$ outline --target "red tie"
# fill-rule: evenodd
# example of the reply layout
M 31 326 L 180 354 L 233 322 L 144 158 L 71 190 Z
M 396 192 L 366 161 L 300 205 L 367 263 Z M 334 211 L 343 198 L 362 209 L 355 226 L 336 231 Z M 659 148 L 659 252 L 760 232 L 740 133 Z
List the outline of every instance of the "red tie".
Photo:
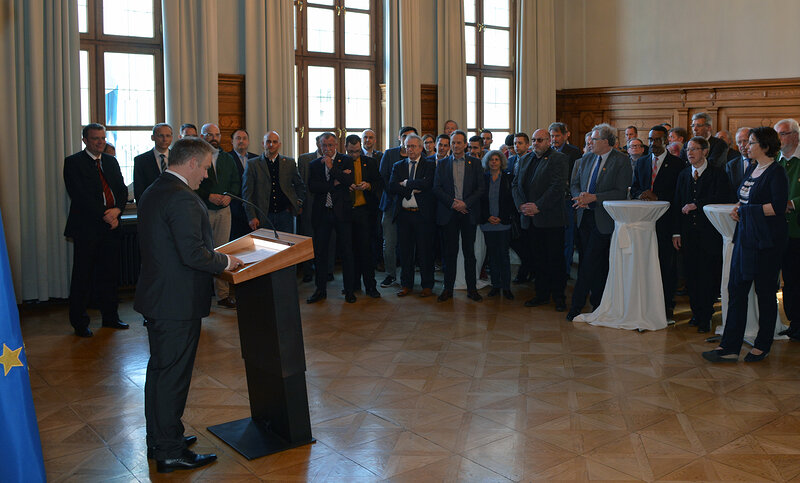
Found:
M 115 205 L 113 192 L 112 191 L 104 176 L 101 165 L 101 160 L 97 158 L 96 163 L 97 169 L 102 183 L 106 209 L 114 208 Z
M 658 167 L 656 158 L 654 156 L 653 161 L 652 169 L 651 184 L 651 190 L 652 190 L 657 175 Z

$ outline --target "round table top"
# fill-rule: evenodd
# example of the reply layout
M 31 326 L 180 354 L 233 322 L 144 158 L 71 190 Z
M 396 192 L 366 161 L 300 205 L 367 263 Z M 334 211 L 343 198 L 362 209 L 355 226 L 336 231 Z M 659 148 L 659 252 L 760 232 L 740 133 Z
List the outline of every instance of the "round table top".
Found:
M 736 204 L 710 204 L 704 206 L 703 209 L 706 215 L 711 223 L 723 237 L 730 238 L 732 237 L 735 231 L 736 223 L 729 215 Z
M 608 213 L 616 222 L 625 223 L 630 223 L 644 221 L 654 222 L 664 214 L 668 210 L 670 203 L 666 201 L 619 200 L 613 201 L 604 201 L 603 205 Z

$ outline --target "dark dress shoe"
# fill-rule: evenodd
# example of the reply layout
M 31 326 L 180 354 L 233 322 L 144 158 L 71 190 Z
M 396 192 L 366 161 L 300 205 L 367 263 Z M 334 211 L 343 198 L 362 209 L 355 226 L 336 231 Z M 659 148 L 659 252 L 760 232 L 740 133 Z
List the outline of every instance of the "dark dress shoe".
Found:
M 761 354 L 757 355 L 753 354 L 752 352 L 748 352 L 748 354 L 743 358 L 744 362 L 758 362 L 763 360 L 767 357 L 768 353 L 769 352 L 762 352 Z
M 503 292 L 503 296 L 508 300 L 514 300 L 514 296 L 510 289 L 503 289 L 502 294 Z
M 185 449 L 181 457 L 177 458 L 161 460 L 157 460 L 157 471 L 160 473 L 169 473 L 177 469 L 181 470 L 186 469 L 193 469 L 201 467 L 214 462 L 217 458 L 216 454 L 197 454 L 187 449 Z
M 535 307 L 548 304 L 549 302 L 549 297 L 535 297 L 531 299 L 527 301 L 523 304 L 527 307 Z
M 311 275 L 304 275 L 302 279 L 302 283 L 307 283 L 312 281 L 313 280 L 313 276 Z
M 222 306 L 223 307 L 231 309 L 235 309 L 236 307 L 235 303 L 233 301 L 230 297 L 227 297 L 222 299 L 218 300 L 218 305 Z
M 395 294 L 399 297 L 404 297 L 410 295 L 413 291 L 413 289 L 407 287 L 403 287 L 403 288 Z
M 423 288 L 420 294 L 419 293 L 419 297 L 424 298 L 429 297 L 433 295 L 433 292 L 431 288 Z
M 580 315 L 581 311 L 572 309 L 567 313 L 566 318 L 566 320 L 572 322 L 576 316 Z
M 312 304 L 325 299 L 327 298 L 327 293 L 323 291 L 317 290 L 311 295 L 311 296 L 307 298 L 307 302 L 308 304 Z
M 451 297 L 452 299 L 453 294 L 452 290 L 446 289 L 442 291 L 437 300 L 440 302 L 448 301 Z
M 186 449 L 191 446 L 197 442 L 197 437 L 193 435 L 184 437 L 184 445 Z M 152 460 L 154 453 L 154 449 L 155 448 L 148 446 L 147 451 L 147 458 Z
M 558 312 L 565 312 L 567 309 L 566 303 L 565 299 L 556 299 L 555 302 L 555 310 Z
M 496 287 L 494 287 L 488 292 L 487 297 L 493 297 L 499 295 L 501 291 L 501 289 Z
M 482 301 L 482 296 L 476 291 L 478 290 L 469 290 L 467 296 L 470 299 L 474 301 L 478 302 Z
M 709 320 L 708 322 L 703 323 L 699 323 L 697 326 L 697 332 L 700 333 L 706 333 L 710 332 L 711 328 L 711 324 Z
M 354 293 L 351 291 L 352 292 L 347 292 L 345 295 L 345 301 L 348 303 L 354 303 L 358 300 L 357 299 Z
M 88 328 L 82 328 L 78 329 L 75 329 L 75 335 L 79 337 L 88 338 L 93 336 L 93 332 Z
M 738 353 L 730 353 L 720 349 L 714 349 L 716 350 L 707 351 L 702 353 L 702 357 L 708 361 L 713 363 L 730 362 L 737 362 L 738 358 Z
M 396 280 L 395 277 L 389 275 L 385 277 L 385 279 L 380 283 L 381 287 L 386 288 L 390 287 L 394 284 Z
M 372 288 L 366 289 L 366 295 L 372 298 L 381 298 L 381 293 L 374 287 Z
M 690 327 L 694 327 L 698 326 L 698 324 L 697 320 L 693 317 L 689 320 L 688 324 Z
M 516 284 L 520 284 L 525 283 L 529 281 L 529 278 L 526 276 L 521 276 L 518 274 L 512 281 L 512 283 Z
M 328 274 L 327 279 L 328 282 L 330 282 L 334 280 L 334 276 L 331 272 L 331 274 Z
M 120 320 L 115 320 L 117 321 L 103 322 L 102 325 L 104 327 L 116 329 L 129 329 L 129 324 L 125 323 Z

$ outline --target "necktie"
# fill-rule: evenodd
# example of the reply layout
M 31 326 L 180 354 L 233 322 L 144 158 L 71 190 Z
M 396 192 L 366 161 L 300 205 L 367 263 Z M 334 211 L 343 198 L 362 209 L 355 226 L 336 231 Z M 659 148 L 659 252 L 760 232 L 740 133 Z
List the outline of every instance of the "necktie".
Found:
M 160 154 L 160 168 L 162 173 L 166 170 L 167 166 L 167 164 L 165 160 L 165 156 L 164 154 Z
M 698 170 L 694 170 L 693 177 L 695 181 L 697 181 L 699 177 L 699 172 Z
M 653 160 L 652 168 L 651 185 L 651 190 L 652 190 L 657 175 L 658 167 L 657 163 L 657 159 L 654 155 Z
M 96 159 L 96 165 L 102 184 L 105 206 L 108 209 L 114 207 L 114 196 L 106 179 L 103 173 L 100 159 Z
M 328 208 L 332 208 L 332 197 L 330 192 L 329 190 L 326 194 L 326 199 L 325 206 Z M 325 170 L 326 180 L 330 182 L 330 171 L 329 171 L 326 166 Z
M 410 161 L 411 165 L 409 177 L 409 180 L 413 180 L 415 175 L 415 173 L 416 161 Z
M 602 157 L 598 156 L 597 162 L 595 167 L 592 172 L 588 188 L 588 193 L 594 194 L 596 190 L 596 184 L 600 169 L 600 166 L 602 162 Z

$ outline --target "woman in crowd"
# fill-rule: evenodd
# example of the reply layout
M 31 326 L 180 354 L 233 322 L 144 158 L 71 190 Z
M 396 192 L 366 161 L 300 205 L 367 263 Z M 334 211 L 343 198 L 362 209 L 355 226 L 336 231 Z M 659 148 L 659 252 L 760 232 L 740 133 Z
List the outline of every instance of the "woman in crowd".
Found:
M 504 297 L 509 300 L 513 300 L 513 295 L 510 289 L 510 267 L 509 248 L 512 217 L 519 216 L 515 208 L 511 190 L 512 174 L 506 173 L 507 157 L 500 150 L 491 150 L 483 158 L 482 163 L 485 170 L 485 180 L 487 189 L 481 200 L 481 229 L 484 234 L 489 262 L 492 288 L 487 296 L 491 297 L 496 296 L 502 291 Z
M 725 329 L 719 346 L 715 350 L 704 352 L 703 357 L 712 362 L 732 362 L 737 360 L 742 346 L 746 323 L 749 291 L 754 283 L 759 309 L 759 329 L 753 348 L 744 358 L 744 362 L 755 362 L 763 360 L 769 353 L 774 336 L 777 313 L 776 291 L 783 252 L 788 239 L 787 224 L 784 214 L 788 199 L 788 181 L 785 169 L 774 161 L 781 145 L 777 132 L 770 127 L 760 127 L 750 130 L 748 146 L 750 159 L 758 163 L 748 169 L 737 193 L 739 201 L 730 214 L 737 224 L 734 240 L 734 250 L 728 286 L 729 300 Z
M 430 134 L 426 134 L 422 136 L 424 150 L 425 152 L 424 156 L 430 156 L 436 154 L 435 143 L 435 137 Z

